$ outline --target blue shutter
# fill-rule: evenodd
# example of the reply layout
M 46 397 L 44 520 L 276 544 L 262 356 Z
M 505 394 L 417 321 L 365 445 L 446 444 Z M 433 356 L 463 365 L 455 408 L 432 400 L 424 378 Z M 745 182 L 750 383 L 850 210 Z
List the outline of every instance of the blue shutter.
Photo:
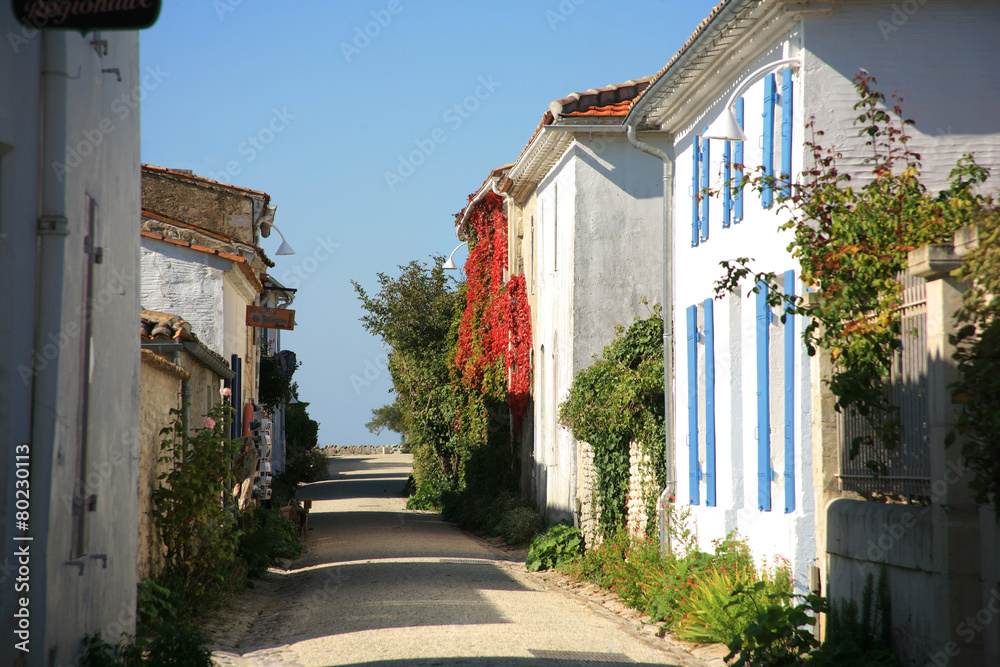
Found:
M 231 368 L 236 375 L 229 381 L 231 385 L 231 391 L 230 404 L 234 410 L 234 415 L 230 430 L 231 434 L 231 438 L 238 438 L 242 436 L 242 421 L 243 417 L 242 410 L 242 360 L 237 354 L 231 354 Z
M 762 159 L 763 173 L 764 179 L 773 178 L 774 173 L 773 166 L 774 140 L 774 119 L 776 88 L 776 82 L 774 74 L 769 74 L 765 79 L 765 85 L 763 117 L 763 154 Z M 771 209 L 773 202 L 773 187 L 766 180 L 762 188 L 761 199 L 764 209 Z
M 716 447 L 714 394 L 715 390 L 714 329 L 713 300 L 709 297 L 704 302 L 705 378 L 706 458 L 706 470 L 705 474 L 706 488 L 706 506 L 716 507 Z
M 783 73 L 781 93 L 782 120 L 781 127 L 781 195 L 788 198 L 791 194 L 792 148 L 793 96 L 792 75 L 791 69 L 785 69 Z
M 795 351 L 796 347 L 794 315 L 786 311 L 784 326 L 784 414 L 785 418 L 784 433 L 785 446 L 784 463 L 785 513 L 791 513 L 796 509 L 795 495 L 795 463 L 794 444 L 795 404 L 794 397 L 795 375 Z M 792 269 L 784 273 L 784 291 L 786 295 L 794 297 L 795 293 L 795 273 Z
M 693 158 L 692 175 L 692 239 L 691 244 L 693 248 L 699 246 L 699 229 L 700 225 L 699 214 L 699 174 L 700 144 L 698 135 L 694 135 L 692 141 L 692 154 Z
M 734 153 L 734 161 L 736 165 L 735 174 L 735 180 L 741 184 L 744 174 L 744 142 L 740 141 L 735 144 Z M 743 219 L 743 186 L 740 185 L 734 197 L 734 223 L 740 223 Z M 744 99 L 741 97 L 734 102 L 734 113 L 737 123 L 740 128 L 745 130 L 744 121 Z
M 732 185 L 731 181 L 732 177 L 732 142 L 727 140 L 724 144 L 723 157 L 723 215 L 722 228 L 729 228 L 731 224 L 732 202 Z
M 758 491 L 759 509 L 765 511 L 771 510 L 770 421 L 769 390 L 769 336 L 770 310 L 767 304 L 768 286 L 763 282 L 758 282 L 759 291 L 756 300 L 757 385 L 757 396 L 758 414 L 757 418 L 758 444 Z
M 701 186 L 707 189 L 710 185 L 710 140 L 703 137 L 702 142 L 701 167 Z M 709 208 L 710 198 L 707 194 L 702 196 L 701 205 L 702 209 L 700 221 L 701 231 L 701 242 L 707 241 L 709 237 Z M 707 127 L 702 131 L 707 131 Z
M 698 459 L 698 394 L 697 371 L 697 344 L 698 340 L 697 321 L 697 306 L 693 305 L 687 308 L 687 340 L 688 362 L 688 406 L 689 428 L 688 440 L 689 454 L 690 504 L 695 505 L 700 504 L 700 492 L 699 487 L 700 471 Z

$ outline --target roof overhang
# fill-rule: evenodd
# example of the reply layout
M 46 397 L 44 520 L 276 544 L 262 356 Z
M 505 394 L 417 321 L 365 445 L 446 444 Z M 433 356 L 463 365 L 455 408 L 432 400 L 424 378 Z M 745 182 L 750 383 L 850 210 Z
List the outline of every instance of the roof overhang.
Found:
M 790 2 L 786 0 L 724 0 L 699 27 L 684 46 L 658 74 L 650 85 L 632 106 L 624 122 L 640 130 L 657 130 L 673 134 L 681 132 L 699 120 L 699 116 L 715 100 L 730 93 L 753 67 L 755 60 L 774 47 L 776 41 L 796 28 L 803 15 L 832 13 L 832 2 Z

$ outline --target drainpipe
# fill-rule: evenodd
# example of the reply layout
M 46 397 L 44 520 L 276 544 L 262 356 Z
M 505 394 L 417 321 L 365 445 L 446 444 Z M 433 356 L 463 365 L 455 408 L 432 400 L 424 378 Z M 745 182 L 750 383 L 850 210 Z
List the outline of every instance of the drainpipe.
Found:
M 59 425 L 70 415 L 61 413 L 59 401 L 60 359 L 61 349 L 57 343 L 63 328 L 63 291 L 66 237 L 70 234 L 66 210 L 66 187 L 51 166 L 64 162 L 67 131 L 68 64 L 67 47 L 68 33 L 47 31 L 42 35 L 42 112 L 40 132 L 40 213 L 37 224 L 34 342 L 30 447 L 32 484 L 41 492 L 32 497 L 32 518 L 28 535 L 39 540 L 36 544 L 43 555 L 47 552 L 56 451 L 62 440 L 58 435 Z M 48 645 L 46 576 L 33 579 L 31 594 L 32 616 L 39 621 L 37 644 L 44 647 Z
M 663 251 L 664 259 L 663 280 L 664 306 L 663 310 L 664 324 L 664 374 L 665 390 L 664 394 L 665 410 L 665 465 L 666 471 L 665 488 L 659 499 L 661 551 L 665 553 L 671 550 L 670 537 L 666 524 L 665 508 L 671 496 L 676 497 L 676 482 L 674 476 L 674 450 L 673 443 L 674 421 L 673 356 L 673 282 L 672 275 L 674 266 L 673 237 L 674 239 L 672 206 L 673 200 L 673 157 L 668 152 L 639 140 L 636 135 L 635 124 L 626 124 L 626 131 L 629 142 L 636 148 L 661 160 L 663 167 Z

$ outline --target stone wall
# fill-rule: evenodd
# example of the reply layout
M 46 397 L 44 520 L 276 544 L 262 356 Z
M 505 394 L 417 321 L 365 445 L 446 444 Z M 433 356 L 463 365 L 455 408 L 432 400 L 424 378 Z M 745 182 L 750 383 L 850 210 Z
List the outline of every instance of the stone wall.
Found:
M 253 200 L 249 194 L 243 195 L 220 187 L 179 176 L 143 168 L 142 176 L 142 207 L 214 231 L 250 244 L 255 243 L 253 226 L 254 212 Z
M 337 445 L 328 445 L 322 447 L 322 451 L 326 456 L 347 455 L 373 455 L 396 454 L 402 453 L 401 445 L 353 445 L 349 446 Z
M 183 374 L 178 372 L 178 367 L 144 352 L 140 372 L 140 448 L 139 467 L 138 576 L 140 580 L 157 572 L 162 555 L 159 548 L 152 516 L 152 492 L 156 488 L 158 475 L 167 470 L 158 461 L 160 450 L 159 445 L 164 436 L 159 433 L 162 428 L 171 424 L 174 418 L 169 410 L 181 408 L 181 394 Z
M 644 535 L 646 530 L 648 521 L 647 507 L 650 497 L 658 498 L 660 491 L 656 483 L 648 455 L 643 454 L 638 443 L 632 442 L 630 446 L 629 457 L 629 481 L 627 503 L 627 527 L 634 535 Z M 587 442 L 578 442 L 578 526 L 583 534 L 587 547 L 591 548 L 600 543 L 599 504 L 597 482 L 597 470 L 594 463 L 594 450 Z

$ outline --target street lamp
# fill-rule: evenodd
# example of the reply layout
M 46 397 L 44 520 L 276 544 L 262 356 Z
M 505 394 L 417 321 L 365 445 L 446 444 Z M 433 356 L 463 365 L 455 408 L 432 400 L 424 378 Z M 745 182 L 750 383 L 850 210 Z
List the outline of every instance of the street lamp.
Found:
M 746 137 L 736 120 L 733 107 L 737 99 L 762 75 L 789 66 L 797 70 L 801 65 L 801 58 L 786 58 L 773 62 L 758 69 L 746 77 L 736 88 L 730 97 L 719 117 L 703 132 L 702 137 L 706 139 L 714 139 L 734 141 L 746 141 Z
M 467 245 L 469 241 L 464 241 L 457 246 L 451 253 L 446 261 L 442 266 L 443 269 L 450 270 L 454 270 L 460 268 L 454 263 L 453 258 L 455 254 L 463 245 Z
M 285 238 L 279 229 L 275 225 L 271 224 L 270 226 L 273 230 L 277 231 L 282 240 L 282 242 L 279 247 L 275 254 L 276 255 L 292 255 L 296 253 L 287 242 Z

